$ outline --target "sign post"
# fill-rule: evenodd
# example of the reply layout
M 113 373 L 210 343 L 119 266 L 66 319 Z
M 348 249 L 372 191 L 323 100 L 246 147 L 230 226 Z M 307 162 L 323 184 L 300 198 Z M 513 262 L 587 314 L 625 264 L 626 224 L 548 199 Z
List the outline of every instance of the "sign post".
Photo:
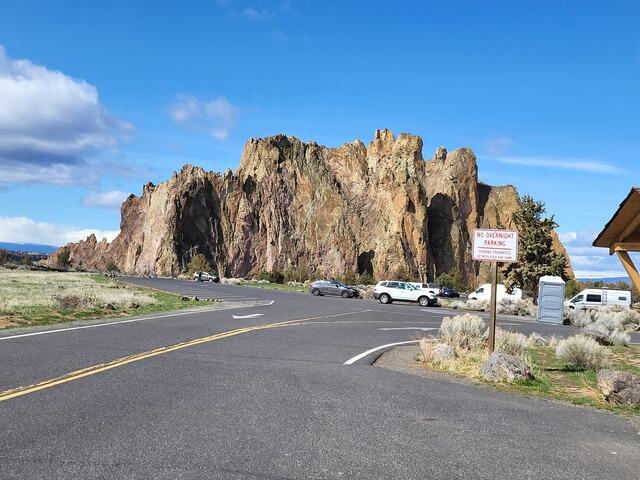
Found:
M 473 260 L 480 261 L 487 261 L 491 262 L 491 286 L 490 317 L 488 347 L 490 355 L 494 351 L 495 345 L 496 316 L 497 308 L 497 289 L 498 263 L 516 263 L 518 259 L 518 231 L 501 230 L 475 229 L 473 237 Z

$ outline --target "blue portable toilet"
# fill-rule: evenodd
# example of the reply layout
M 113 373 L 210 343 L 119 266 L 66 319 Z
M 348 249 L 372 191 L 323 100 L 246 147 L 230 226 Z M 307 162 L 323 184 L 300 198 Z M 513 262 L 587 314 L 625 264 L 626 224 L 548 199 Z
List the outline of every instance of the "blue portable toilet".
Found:
M 538 306 L 537 321 L 547 323 L 562 324 L 564 311 L 565 283 L 561 277 L 555 276 L 544 276 L 539 279 L 538 296 Z

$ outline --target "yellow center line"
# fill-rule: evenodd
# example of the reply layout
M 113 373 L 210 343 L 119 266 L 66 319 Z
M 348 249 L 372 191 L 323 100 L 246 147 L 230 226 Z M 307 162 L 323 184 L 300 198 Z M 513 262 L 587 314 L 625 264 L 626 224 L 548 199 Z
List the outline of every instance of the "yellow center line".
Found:
M 163 354 L 225 338 L 236 336 L 241 334 L 259 330 L 269 329 L 287 326 L 294 326 L 306 321 L 313 320 L 314 318 L 309 318 L 279 322 L 248 327 L 227 331 L 196 339 L 168 346 L 162 347 L 136 354 L 124 357 L 105 363 L 99 364 L 71 372 L 65 375 L 34 384 L 16 388 L 0 392 L 0 402 L 8 400 L 33 393 L 67 383 L 100 373 L 119 367 Z

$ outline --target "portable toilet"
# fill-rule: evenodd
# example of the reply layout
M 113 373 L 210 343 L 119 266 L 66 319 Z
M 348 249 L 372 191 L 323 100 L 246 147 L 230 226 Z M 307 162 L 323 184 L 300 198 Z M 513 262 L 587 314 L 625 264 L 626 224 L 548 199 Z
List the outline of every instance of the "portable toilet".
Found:
M 565 283 L 561 277 L 555 276 L 544 276 L 539 279 L 538 294 L 538 306 L 537 321 L 541 322 L 557 324 L 562 324 L 564 311 Z

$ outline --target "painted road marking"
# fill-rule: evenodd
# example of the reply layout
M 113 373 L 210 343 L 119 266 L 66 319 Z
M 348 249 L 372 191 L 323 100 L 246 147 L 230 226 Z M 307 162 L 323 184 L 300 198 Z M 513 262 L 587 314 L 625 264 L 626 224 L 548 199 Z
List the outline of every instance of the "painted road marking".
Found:
M 265 315 L 261 313 L 254 313 L 256 314 L 242 315 L 233 315 L 233 318 L 236 319 L 242 319 L 255 318 Z
M 27 337 L 65 332 L 70 331 L 110 326 L 118 325 L 150 320 L 195 314 L 214 312 L 219 312 L 229 310 L 245 308 L 253 308 L 263 306 L 263 304 L 256 305 L 245 305 L 234 307 L 224 308 L 226 307 L 210 308 L 204 308 L 200 310 L 194 310 L 153 316 L 123 320 L 72 327 L 34 332 L 7 336 L 0 336 L 0 341 Z
M 439 327 L 388 327 L 386 328 L 379 328 L 378 330 L 384 331 L 401 330 L 417 330 L 428 331 L 439 330 Z
M 255 331 L 298 325 L 314 320 L 361 313 L 361 311 L 324 316 L 305 318 L 246 327 L 219 333 L 168 346 L 162 347 L 121 358 L 105 363 L 92 366 L 69 373 L 62 376 L 40 382 L 36 384 L 20 387 L 0 392 L 0 402 L 23 396 L 77 380 L 136 362 L 164 354 L 198 345 Z
M 380 350 L 394 346 L 401 345 L 410 344 L 419 342 L 419 340 L 410 340 L 412 341 L 407 341 L 392 343 L 376 347 L 361 353 L 351 358 L 342 364 L 345 365 L 351 365 L 356 362 L 367 356 Z

